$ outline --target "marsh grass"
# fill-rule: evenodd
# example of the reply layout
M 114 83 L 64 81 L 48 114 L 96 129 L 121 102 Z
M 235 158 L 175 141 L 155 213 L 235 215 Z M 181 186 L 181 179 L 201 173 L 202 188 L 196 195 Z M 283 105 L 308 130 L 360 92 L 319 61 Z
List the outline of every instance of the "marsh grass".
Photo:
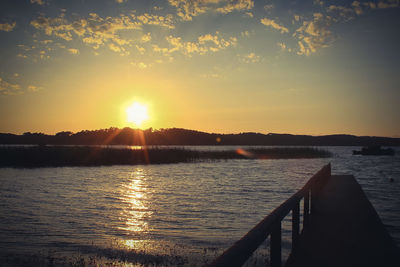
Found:
M 284 147 L 264 148 L 228 150 L 218 151 L 207 151 L 193 150 L 182 148 L 161 148 L 155 147 L 135 149 L 106 147 L 86 146 L 35 146 L 23 147 L 5 146 L 0 148 L 0 167 L 50 167 L 73 166 L 96 166 L 119 165 L 156 164 L 194 162 L 236 159 L 281 159 L 330 157 L 333 155 L 328 151 L 321 149 L 309 147 Z

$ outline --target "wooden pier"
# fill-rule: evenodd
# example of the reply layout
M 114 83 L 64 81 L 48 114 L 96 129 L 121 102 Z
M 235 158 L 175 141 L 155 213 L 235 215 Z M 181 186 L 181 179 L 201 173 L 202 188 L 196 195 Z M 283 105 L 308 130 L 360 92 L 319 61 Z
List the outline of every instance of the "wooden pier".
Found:
M 210 266 L 242 266 L 264 240 L 270 236 L 270 266 L 275 267 L 282 266 L 281 253 L 281 222 L 286 215 L 292 213 L 292 251 L 285 265 L 289 267 L 305 266 L 310 267 L 329 266 L 353 266 L 385 266 L 396 267 L 400 266 L 400 251 L 388 233 L 376 212 L 354 177 L 350 175 L 332 176 L 330 165 L 327 165 L 311 178 L 304 187 L 266 217 L 243 237 L 210 264 Z M 303 216 L 303 228 L 300 232 L 300 216 Z M 300 204 L 303 200 L 303 208 L 300 212 Z

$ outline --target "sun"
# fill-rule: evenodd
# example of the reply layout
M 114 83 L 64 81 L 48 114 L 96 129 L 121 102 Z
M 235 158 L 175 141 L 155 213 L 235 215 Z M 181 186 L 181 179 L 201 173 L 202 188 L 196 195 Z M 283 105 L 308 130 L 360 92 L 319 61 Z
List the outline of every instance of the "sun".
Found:
M 141 126 L 142 123 L 149 119 L 148 113 L 147 106 L 137 102 L 134 102 L 133 104 L 128 107 L 127 107 L 126 111 L 127 117 L 127 121 L 131 123 L 133 123 L 137 126 Z

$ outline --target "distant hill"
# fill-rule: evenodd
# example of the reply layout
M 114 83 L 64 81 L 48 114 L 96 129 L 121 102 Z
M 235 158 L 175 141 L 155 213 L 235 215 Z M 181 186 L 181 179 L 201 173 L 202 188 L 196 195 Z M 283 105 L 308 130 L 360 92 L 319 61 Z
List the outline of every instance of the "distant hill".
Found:
M 178 128 L 174 128 L 155 130 L 151 128 L 146 130 L 141 130 L 129 128 L 125 128 L 121 129 L 112 127 L 112 128 L 96 130 L 90 131 L 86 130 L 75 133 L 64 131 L 53 135 L 49 135 L 41 133 L 32 133 L 28 132 L 20 135 L 5 133 L 0 133 L 0 144 L 18 144 L 61 145 L 141 145 L 145 144 L 150 145 L 287 145 L 316 146 L 365 146 L 370 145 L 393 146 L 400 146 L 400 138 L 395 138 L 367 136 L 339 135 L 312 136 L 308 135 L 275 134 L 275 133 L 264 134 L 251 132 L 236 134 L 223 134 L 209 133 Z

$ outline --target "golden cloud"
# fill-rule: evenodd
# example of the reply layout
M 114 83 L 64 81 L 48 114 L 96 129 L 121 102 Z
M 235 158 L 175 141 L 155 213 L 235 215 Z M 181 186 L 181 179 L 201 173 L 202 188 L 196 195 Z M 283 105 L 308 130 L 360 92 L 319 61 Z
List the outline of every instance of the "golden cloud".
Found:
M 141 31 L 143 25 L 153 25 L 161 27 L 165 27 L 170 29 L 174 28 L 173 19 L 171 15 L 164 16 L 152 15 L 146 13 L 138 16 L 134 14 L 126 15 L 122 15 L 115 17 L 101 17 L 95 13 L 90 13 L 88 17 L 80 19 L 70 22 L 65 19 L 63 14 L 55 18 L 49 18 L 41 16 L 31 21 L 31 25 L 37 29 L 43 30 L 46 35 L 58 37 L 67 41 L 71 41 L 75 37 L 79 38 L 84 43 L 96 49 L 103 45 L 115 52 L 119 52 L 123 51 L 127 54 L 126 50 L 133 40 L 126 37 L 122 37 L 121 33 L 134 30 Z M 147 42 L 151 40 L 151 36 L 148 34 L 137 42 Z
M 161 48 L 157 46 L 153 46 L 153 51 L 161 52 L 166 56 L 178 51 L 182 53 L 187 56 L 191 56 L 191 55 L 196 53 L 202 55 L 211 52 L 217 52 L 221 50 L 225 49 L 229 47 L 236 46 L 237 42 L 237 37 L 231 37 L 228 39 L 223 39 L 217 31 L 215 35 L 209 34 L 203 35 L 198 37 L 196 41 L 183 41 L 181 37 L 169 36 L 165 38 L 170 46 L 169 48 Z
M 288 28 L 285 27 L 279 24 L 273 20 L 272 19 L 264 18 L 262 20 L 261 18 L 261 23 L 265 25 L 265 26 L 269 26 L 281 32 L 282 33 L 287 33 L 289 32 Z
M 329 46 L 335 39 L 333 33 L 329 29 L 332 23 L 332 18 L 324 15 L 320 13 L 313 13 L 313 19 L 309 21 L 304 21 L 302 26 L 297 29 L 294 36 L 298 38 L 299 50 L 298 55 L 309 55 L 316 52 L 320 48 Z
M 14 23 L 6 23 L 0 24 L 0 31 L 4 31 L 8 32 L 12 31 L 15 27 L 16 26 L 16 22 L 12 22 Z
M 220 13 L 226 14 L 234 11 L 251 10 L 254 6 L 254 0 L 199 0 L 195 1 L 191 0 L 168 0 L 169 4 L 177 9 L 177 15 L 186 21 L 191 21 L 193 17 L 197 16 L 204 13 L 208 11 L 214 11 Z

